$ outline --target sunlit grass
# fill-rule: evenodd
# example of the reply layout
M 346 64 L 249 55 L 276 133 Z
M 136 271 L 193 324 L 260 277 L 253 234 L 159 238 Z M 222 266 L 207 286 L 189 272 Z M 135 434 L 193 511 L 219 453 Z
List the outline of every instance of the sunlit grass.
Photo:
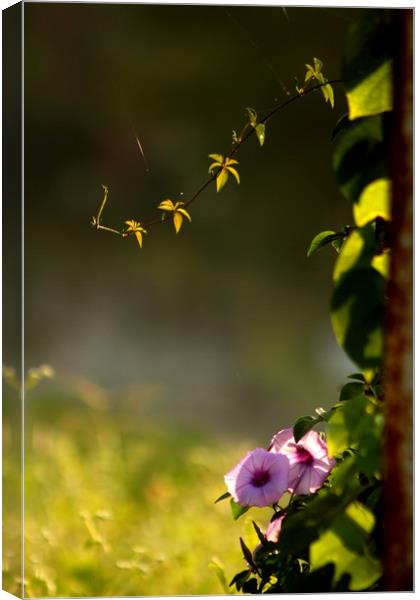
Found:
M 85 596 L 203 594 L 225 593 L 222 572 L 210 562 L 222 565 L 227 582 L 243 566 L 238 543 L 239 535 L 245 536 L 251 546 L 256 543 L 250 519 L 257 519 L 265 527 L 264 513 L 251 511 L 238 522 L 233 522 L 228 502 L 213 503 L 224 490 L 223 476 L 242 456 L 250 446 L 216 442 L 190 431 L 173 431 L 142 422 L 138 417 L 96 410 L 72 403 L 54 413 L 44 408 L 26 416 L 27 432 L 25 446 L 25 591 L 27 596 Z M 14 548 L 7 548 L 3 581 L 4 588 L 13 593 L 19 593 L 18 555 L 19 547 L 17 535 Z M 4 471 L 5 481 L 18 473 L 19 464 L 6 454 Z

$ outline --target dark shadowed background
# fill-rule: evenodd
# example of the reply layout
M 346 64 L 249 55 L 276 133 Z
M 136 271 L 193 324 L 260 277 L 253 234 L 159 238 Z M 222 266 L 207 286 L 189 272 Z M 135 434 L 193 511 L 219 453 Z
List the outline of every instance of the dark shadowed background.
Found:
M 327 77 L 338 78 L 343 46 L 352 11 L 341 9 L 238 7 L 52 4 L 25 4 L 25 211 L 25 288 L 26 366 L 47 362 L 55 366 L 59 383 L 84 378 L 99 386 L 116 401 L 129 394 L 131 406 L 167 422 L 193 422 L 202 427 L 248 435 L 267 434 L 317 406 L 331 404 L 348 365 L 335 344 L 327 312 L 333 251 L 329 249 L 309 260 L 305 255 L 309 241 L 318 230 L 339 228 L 349 220 L 349 207 L 338 193 L 331 166 L 331 130 L 345 108 L 340 86 L 336 87 L 336 108 L 332 112 L 317 92 L 291 106 L 269 123 L 263 149 L 253 138 L 239 152 L 241 186 L 232 181 L 217 195 L 213 185 L 192 206 L 193 221 L 176 236 L 171 226 L 150 229 L 141 252 L 132 238 L 125 240 L 92 229 L 88 222 L 100 206 L 103 182 L 111 188 L 102 223 L 119 228 L 125 219 L 149 220 L 163 198 L 186 199 L 205 180 L 211 152 L 228 152 L 232 129 L 240 129 L 246 119 L 245 107 L 252 106 L 262 115 L 285 98 L 284 86 L 294 92 L 294 76 L 303 81 L 304 65 L 315 56 L 323 60 Z M 147 162 L 140 155 L 134 135 L 140 138 Z

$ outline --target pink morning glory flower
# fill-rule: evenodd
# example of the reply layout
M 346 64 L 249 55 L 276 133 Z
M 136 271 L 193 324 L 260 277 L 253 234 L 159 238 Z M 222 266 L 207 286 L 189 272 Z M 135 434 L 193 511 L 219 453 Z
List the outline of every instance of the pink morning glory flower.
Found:
M 278 432 L 272 439 L 269 449 L 271 453 L 283 455 L 287 457 L 290 463 L 288 487 L 290 492 L 300 495 L 313 493 L 319 489 L 335 464 L 335 460 L 328 457 L 328 452 L 327 445 L 318 432 L 310 431 L 306 434 L 297 442 L 295 442 L 292 428 L 288 428 Z
M 284 454 L 275 454 L 262 448 L 258 448 L 246 454 L 241 462 L 225 475 L 225 483 L 234 500 L 242 506 L 255 506 L 260 507 L 269 506 L 277 502 L 288 488 L 289 470 L 289 462 Z

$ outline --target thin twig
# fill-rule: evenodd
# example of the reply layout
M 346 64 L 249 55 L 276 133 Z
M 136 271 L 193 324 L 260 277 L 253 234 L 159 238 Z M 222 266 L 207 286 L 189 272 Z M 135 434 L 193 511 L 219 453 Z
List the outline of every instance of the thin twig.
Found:
M 344 82 L 340 79 L 335 79 L 318 84 L 308 89 L 299 92 L 274 108 L 255 125 L 265 124 L 276 114 L 281 111 L 289 105 L 293 103 L 315 91 L 320 89 L 325 86 Z M 216 180 L 219 173 L 223 170 L 223 165 L 214 172 L 184 204 L 185 209 L 192 204 L 211 183 Z M 123 235 L 123 233 L 114 229 L 100 225 L 100 217 L 107 200 L 108 192 L 107 186 L 103 186 L 105 194 L 100 208 L 97 217 L 93 219 L 92 223 L 97 229 L 101 229 L 115 233 L 119 235 Z M 251 137 L 255 130 L 255 127 L 250 127 L 246 134 L 238 140 L 230 151 L 226 156 L 225 160 L 233 157 L 244 143 Z M 167 222 L 169 220 L 159 218 L 141 224 L 146 229 L 159 224 Z

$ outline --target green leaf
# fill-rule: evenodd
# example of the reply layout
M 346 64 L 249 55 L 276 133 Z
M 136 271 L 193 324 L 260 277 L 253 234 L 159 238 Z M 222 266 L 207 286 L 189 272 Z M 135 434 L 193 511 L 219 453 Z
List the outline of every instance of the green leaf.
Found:
M 266 127 L 264 123 L 259 123 L 259 124 L 255 126 L 255 130 L 260 146 L 264 146 L 263 145 L 265 141 L 265 127 Z
M 348 118 L 348 114 L 347 112 L 341 116 L 337 122 L 332 132 L 331 139 L 333 141 L 335 140 L 337 136 L 348 128 L 350 122 Z
M 354 379 L 360 381 L 365 382 L 365 378 L 363 374 L 359 373 L 353 373 L 355 374 L 348 375 L 349 380 L 350 379 Z
M 393 39 L 394 33 L 391 28 L 390 22 L 384 10 L 370 10 L 354 21 L 349 31 L 343 69 L 346 93 L 349 106 L 349 116 L 350 120 L 365 116 L 373 115 L 392 110 L 392 74 L 391 59 L 392 45 L 389 40 Z
M 307 252 L 307 257 L 310 257 L 313 253 L 317 251 L 324 246 L 329 244 L 343 236 L 343 234 L 328 230 L 319 233 L 312 239 L 311 243 Z
M 358 502 L 354 502 L 347 509 L 345 514 L 337 517 L 329 530 L 322 534 L 318 540 L 311 544 L 310 551 L 310 560 L 312 569 L 316 570 L 331 562 L 335 565 L 334 581 L 339 580 L 342 575 L 346 573 L 350 575 L 349 590 L 356 591 L 367 589 L 377 581 L 381 574 L 381 566 L 379 560 L 370 556 L 366 548 L 367 537 L 374 524 L 374 516 Z
M 341 238 L 336 239 L 331 242 L 332 247 L 336 250 L 337 253 L 339 253 L 341 248 L 344 241 L 344 236 Z
M 297 554 L 305 550 L 309 544 L 317 539 L 322 531 L 329 527 L 332 522 L 354 498 L 354 496 L 360 492 L 360 487 L 356 478 L 352 478 L 348 483 L 345 493 L 335 494 L 333 490 L 320 490 L 315 497 L 311 497 L 304 509 L 296 512 L 285 518 L 282 524 L 282 530 L 279 542 L 280 550 L 286 553 L 293 554 Z
M 337 140 L 333 154 L 333 165 L 340 190 L 346 198 L 352 202 L 357 202 L 364 188 L 373 181 L 386 177 L 387 167 L 387 158 L 381 116 L 359 119 L 351 123 Z
M 295 442 L 297 442 L 309 431 L 318 423 L 323 419 L 310 416 L 304 416 L 297 419 L 294 426 L 293 431 Z
M 334 331 L 339 345 L 346 351 L 350 358 L 363 369 L 371 369 L 380 365 L 383 351 L 383 333 L 382 329 L 384 313 L 385 280 L 374 268 L 360 268 L 362 269 L 351 270 L 340 278 L 332 297 L 331 304 L 331 318 Z
M 223 500 L 231 497 L 231 495 L 228 491 L 217 498 L 214 503 L 216 504 L 217 503 Z
M 376 242 L 374 228 L 370 225 L 360 229 L 354 229 L 346 239 L 336 260 L 333 273 L 333 280 L 336 282 L 349 271 L 353 269 L 370 266 L 376 251 Z
M 238 519 L 249 510 L 250 506 L 243 506 L 237 503 L 232 499 L 231 498 L 230 504 L 233 517 L 236 521 Z
M 362 395 L 364 392 L 364 383 L 359 383 L 354 382 L 345 384 L 341 390 L 339 400 L 344 401 L 348 400 L 356 396 Z
M 229 584 L 229 587 L 235 584 L 237 591 L 239 591 L 243 584 L 247 581 L 251 574 L 251 570 L 247 569 L 236 574 L 233 578 Z
M 362 192 L 358 201 L 353 204 L 353 210 L 355 222 L 358 227 L 363 227 L 363 226 L 379 217 L 385 220 L 390 220 L 390 205 L 391 183 L 389 179 L 382 178 L 374 181 L 367 185 Z
M 327 425 L 328 448 L 330 455 L 337 455 L 342 453 L 350 447 L 356 449 L 357 453 L 353 459 L 353 463 L 347 463 L 357 465 L 358 469 L 368 474 L 375 474 L 379 467 L 380 451 L 383 417 L 378 407 L 374 405 L 368 397 L 361 395 L 350 399 L 339 407 L 331 417 Z

